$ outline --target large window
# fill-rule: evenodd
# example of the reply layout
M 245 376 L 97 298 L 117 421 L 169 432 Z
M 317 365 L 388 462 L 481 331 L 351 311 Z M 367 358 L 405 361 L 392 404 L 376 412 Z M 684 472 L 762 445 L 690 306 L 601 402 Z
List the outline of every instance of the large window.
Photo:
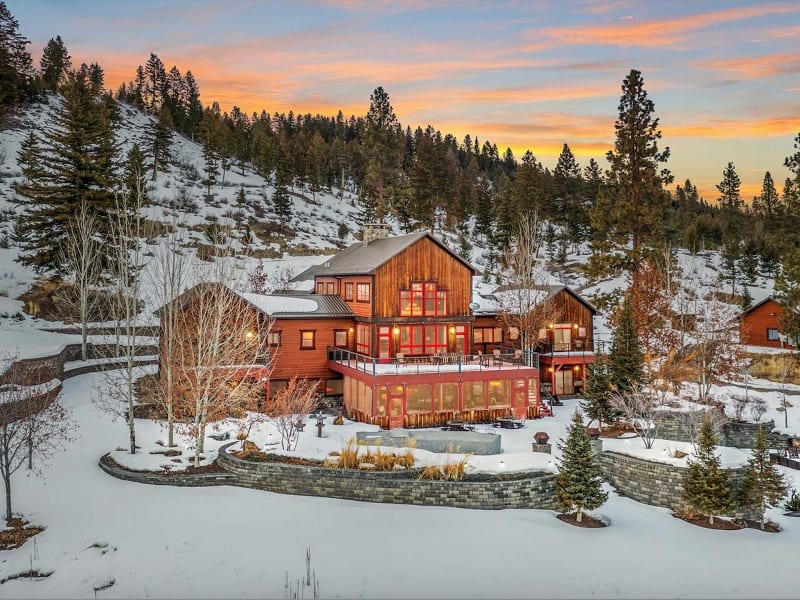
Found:
M 498 327 L 476 327 L 473 331 L 473 335 L 474 343 L 478 344 L 481 343 L 501 343 L 503 338 L 502 335 L 502 329 Z
M 406 406 L 407 412 L 431 412 L 432 408 L 432 390 L 433 386 L 428 384 L 415 384 L 406 386 Z
M 357 283 L 357 296 L 356 298 L 358 302 L 370 302 L 370 283 Z
M 410 355 L 427 355 L 447 352 L 447 327 L 444 325 L 407 325 L 399 327 L 400 339 L 399 344 L 400 352 Z
M 356 352 L 363 354 L 370 355 L 370 324 L 358 323 L 356 326 Z
M 501 380 L 499 381 L 490 381 L 488 384 L 488 403 L 490 408 L 501 406 L 510 406 L 510 384 L 509 380 Z
M 400 316 L 444 316 L 448 314 L 448 292 L 445 290 L 439 290 L 436 283 L 429 283 L 415 282 L 411 284 L 411 289 L 400 291 Z
M 484 386 L 483 382 L 467 382 L 463 384 L 464 408 L 467 409 L 472 409 L 485 408 L 486 404 L 484 393 Z
M 435 391 L 435 396 L 434 411 L 454 411 L 458 410 L 458 383 L 440 383 L 434 385 Z
M 778 329 L 774 328 L 768 328 L 767 331 L 767 339 L 770 341 L 779 341 L 779 333 Z
M 300 330 L 300 350 L 311 350 L 315 349 L 315 330 Z

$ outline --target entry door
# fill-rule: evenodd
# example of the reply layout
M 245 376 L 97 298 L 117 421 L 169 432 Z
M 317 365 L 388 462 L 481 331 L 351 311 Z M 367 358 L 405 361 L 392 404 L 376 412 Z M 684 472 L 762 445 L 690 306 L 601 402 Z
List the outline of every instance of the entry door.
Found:
M 402 428 L 404 423 L 403 420 L 403 416 L 404 386 L 400 385 L 389 386 L 390 399 L 389 400 L 390 409 L 389 428 Z
M 388 361 L 391 357 L 391 327 L 382 326 L 378 328 L 378 357 L 383 361 Z
M 559 395 L 570 395 L 574 393 L 573 373 L 570 367 L 566 369 L 557 371 L 555 374 L 556 394 Z

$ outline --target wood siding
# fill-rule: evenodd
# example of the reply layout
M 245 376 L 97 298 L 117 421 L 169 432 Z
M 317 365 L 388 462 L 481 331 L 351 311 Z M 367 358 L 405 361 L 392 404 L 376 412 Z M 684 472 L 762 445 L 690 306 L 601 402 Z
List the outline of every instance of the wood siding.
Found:
M 577 324 L 581 327 L 586 327 L 587 335 L 585 339 L 586 347 L 591 349 L 593 342 L 593 321 L 591 311 L 573 295 L 565 290 L 561 290 L 555 297 L 555 301 L 560 311 L 560 323 L 568 323 L 572 325 Z
M 354 333 L 349 331 L 354 323 L 349 319 L 276 319 L 271 331 L 280 331 L 281 337 L 281 345 L 277 348 L 270 348 L 270 351 L 277 351 L 274 369 L 270 379 L 277 380 L 289 379 L 293 376 L 305 377 L 313 379 L 330 377 L 334 375 L 327 367 L 327 346 L 334 346 L 334 330 L 341 329 L 348 330 L 348 340 L 351 348 L 354 342 Z M 300 331 L 315 330 L 315 346 L 314 350 L 306 349 L 300 349 Z
M 379 267 L 375 275 L 374 305 L 373 316 L 379 318 L 394 317 L 400 314 L 399 290 L 410 288 L 412 282 L 436 282 L 439 288 L 448 291 L 448 316 L 470 316 L 469 305 L 472 301 L 471 270 L 452 255 L 428 238 L 423 238 L 395 256 Z
M 781 308 L 779 302 L 769 299 L 739 319 L 740 340 L 742 344 L 778 348 L 782 347 L 781 340 L 768 340 L 767 329 L 777 329 L 780 333 L 780 326 Z M 793 348 L 793 346 L 784 343 L 783 348 Z

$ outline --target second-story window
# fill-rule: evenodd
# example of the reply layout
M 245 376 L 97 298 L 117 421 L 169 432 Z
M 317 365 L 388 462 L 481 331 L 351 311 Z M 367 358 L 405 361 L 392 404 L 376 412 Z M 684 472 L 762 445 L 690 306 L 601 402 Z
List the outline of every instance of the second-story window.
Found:
M 405 290 L 400 290 L 400 316 L 444 316 L 448 314 L 448 291 L 444 290 L 439 290 L 436 283 L 412 282 L 411 289 Z
M 315 349 L 315 330 L 300 330 L 300 350 L 306 350 Z
M 356 298 L 358 302 L 370 302 L 370 283 L 357 283 L 357 294 Z
M 335 294 L 335 283 L 333 282 L 328 282 L 327 285 L 326 293 L 329 294 Z
M 353 301 L 354 297 L 353 288 L 354 284 L 351 282 L 346 282 L 344 285 L 344 301 Z
M 267 335 L 267 342 L 268 346 L 273 347 L 277 347 L 281 345 L 281 331 L 270 331 Z

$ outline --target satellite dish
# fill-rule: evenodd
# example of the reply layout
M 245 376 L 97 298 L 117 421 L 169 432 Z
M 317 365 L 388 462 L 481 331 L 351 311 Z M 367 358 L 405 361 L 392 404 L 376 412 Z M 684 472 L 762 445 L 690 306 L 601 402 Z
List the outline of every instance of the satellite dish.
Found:
M 477 302 L 473 302 L 469 304 L 469 308 L 473 311 L 474 311 L 480 308 L 480 304 L 476 303 Z

